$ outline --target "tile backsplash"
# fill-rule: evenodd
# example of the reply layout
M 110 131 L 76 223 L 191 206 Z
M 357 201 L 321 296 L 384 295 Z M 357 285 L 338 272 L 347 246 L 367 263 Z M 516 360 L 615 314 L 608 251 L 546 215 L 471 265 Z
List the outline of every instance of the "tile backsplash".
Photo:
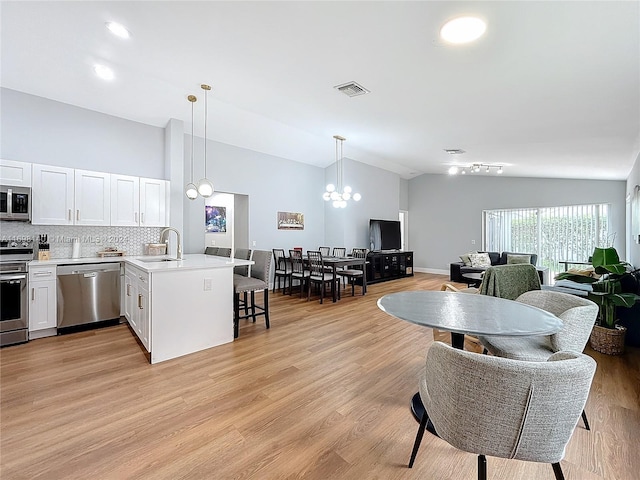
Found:
M 80 248 L 80 257 L 96 257 L 98 251 L 102 251 L 107 247 L 113 247 L 126 252 L 126 255 L 143 255 L 143 244 L 148 243 L 158 243 L 162 229 L 158 227 L 153 228 L 147 227 L 122 227 L 106 226 L 102 227 L 78 226 L 33 225 L 29 223 L 17 222 L 9 222 L 1 221 L 0 226 L 0 240 L 10 240 L 26 238 L 33 239 L 37 245 L 38 235 L 47 234 L 50 247 L 50 255 L 51 259 L 60 258 L 70 258 L 72 254 L 72 239 L 75 237 L 79 238 Z

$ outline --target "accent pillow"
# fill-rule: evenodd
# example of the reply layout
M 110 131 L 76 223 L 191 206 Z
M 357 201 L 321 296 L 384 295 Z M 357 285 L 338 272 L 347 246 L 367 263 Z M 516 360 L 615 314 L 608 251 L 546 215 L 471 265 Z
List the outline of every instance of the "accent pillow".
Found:
M 531 255 L 525 255 L 507 254 L 507 264 L 530 264 L 531 262 Z
M 476 252 L 471 252 L 466 254 L 460 255 L 461 262 L 462 261 L 464 264 L 464 266 L 471 266 L 470 254 L 473 253 L 478 253 Z
M 486 268 L 491 266 L 491 262 L 488 253 L 479 253 L 475 254 L 469 254 L 471 265 L 473 267 Z

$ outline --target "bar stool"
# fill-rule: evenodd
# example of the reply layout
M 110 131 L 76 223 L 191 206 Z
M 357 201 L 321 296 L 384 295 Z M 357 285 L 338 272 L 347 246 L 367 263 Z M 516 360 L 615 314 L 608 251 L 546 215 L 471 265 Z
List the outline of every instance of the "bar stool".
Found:
M 237 338 L 239 333 L 239 319 L 250 318 L 255 323 L 257 315 L 265 315 L 266 328 L 270 329 L 268 300 L 269 286 L 268 282 L 272 256 L 272 252 L 260 250 L 252 250 L 251 259 L 255 262 L 251 269 L 251 275 L 247 277 L 239 275 L 234 275 L 234 338 Z M 250 293 L 249 303 L 244 305 L 246 313 L 240 316 L 240 307 L 241 305 L 240 294 Z M 255 299 L 255 292 L 263 290 L 263 305 L 257 305 Z

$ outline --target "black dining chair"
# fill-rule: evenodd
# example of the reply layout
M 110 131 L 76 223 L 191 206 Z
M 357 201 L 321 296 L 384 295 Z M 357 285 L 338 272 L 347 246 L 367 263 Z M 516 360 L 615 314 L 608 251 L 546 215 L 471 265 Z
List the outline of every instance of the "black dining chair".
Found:
M 308 288 L 308 280 L 311 272 L 305 267 L 301 250 L 289 250 L 291 269 L 289 280 L 289 295 L 292 295 L 293 280 L 298 280 L 300 285 L 300 297 L 301 299 L 306 285 Z
M 276 289 L 276 282 L 277 284 L 277 288 L 280 289 L 280 282 L 283 281 L 282 292 L 284 295 L 286 292 L 287 284 L 287 280 L 290 280 L 291 270 L 291 265 L 285 254 L 285 249 L 272 248 L 274 264 L 274 275 L 273 288 L 272 292 L 275 293 Z M 290 284 L 288 288 L 292 288 Z
M 337 275 L 348 281 L 350 283 L 353 297 L 355 294 L 355 286 L 358 280 L 361 280 L 361 285 L 362 295 L 365 295 L 366 292 L 364 284 L 364 268 L 359 266 L 354 266 L 336 271 Z M 367 255 L 367 249 L 354 248 L 352 251 L 352 256 L 355 258 L 360 258 L 364 259 Z
M 318 247 L 318 251 L 322 254 L 323 257 L 327 257 L 330 256 L 330 247 L 324 247 L 320 246 L 322 247 Z
M 311 284 L 318 284 L 320 287 L 320 302 L 322 305 L 327 283 L 330 284 L 334 295 L 339 295 L 338 281 L 334 282 L 334 278 L 333 273 L 328 272 L 324 264 L 323 257 L 320 251 L 308 251 L 307 253 L 310 272 L 308 280 L 309 286 L 307 293 L 307 301 L 309 300 L 311 291 Z

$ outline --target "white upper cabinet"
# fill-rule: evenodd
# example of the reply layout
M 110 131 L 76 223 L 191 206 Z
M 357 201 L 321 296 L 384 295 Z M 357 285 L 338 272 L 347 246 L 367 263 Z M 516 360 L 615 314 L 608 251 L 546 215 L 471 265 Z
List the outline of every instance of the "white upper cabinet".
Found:
M 162 180 L 44 165 L 33 164 L 31 178 L 33 182 L 32 191 L 32 223 L 36 225 L 69 225 L 165 227 L 168 223 L 168 181 Z
M 166 198 L 167 190 L 167 182 L 163 180 L 144 178 L 140 178 L 140 226 L 151 227 L 162 227 L 168 225 L 167 218 Z
M 38 225 L 72 225 L 74 221 L 74 170 L 70 168 L 33 164 L 32 177 L 32 223 Z
M 7 160 L 0 159 L 0 185 L 30 187 L 32 186 L 32 164 L 30 163 Z
M 111 174 L 111 226 L 139 226 L 140 198 L 139 177 Z
M 75 170 L 75 225 L 109 226 L 111 221 L 110 212 L 111 208 L 110 197 L 111 191 L 110 174 L 106 173 L 81 170 Z

